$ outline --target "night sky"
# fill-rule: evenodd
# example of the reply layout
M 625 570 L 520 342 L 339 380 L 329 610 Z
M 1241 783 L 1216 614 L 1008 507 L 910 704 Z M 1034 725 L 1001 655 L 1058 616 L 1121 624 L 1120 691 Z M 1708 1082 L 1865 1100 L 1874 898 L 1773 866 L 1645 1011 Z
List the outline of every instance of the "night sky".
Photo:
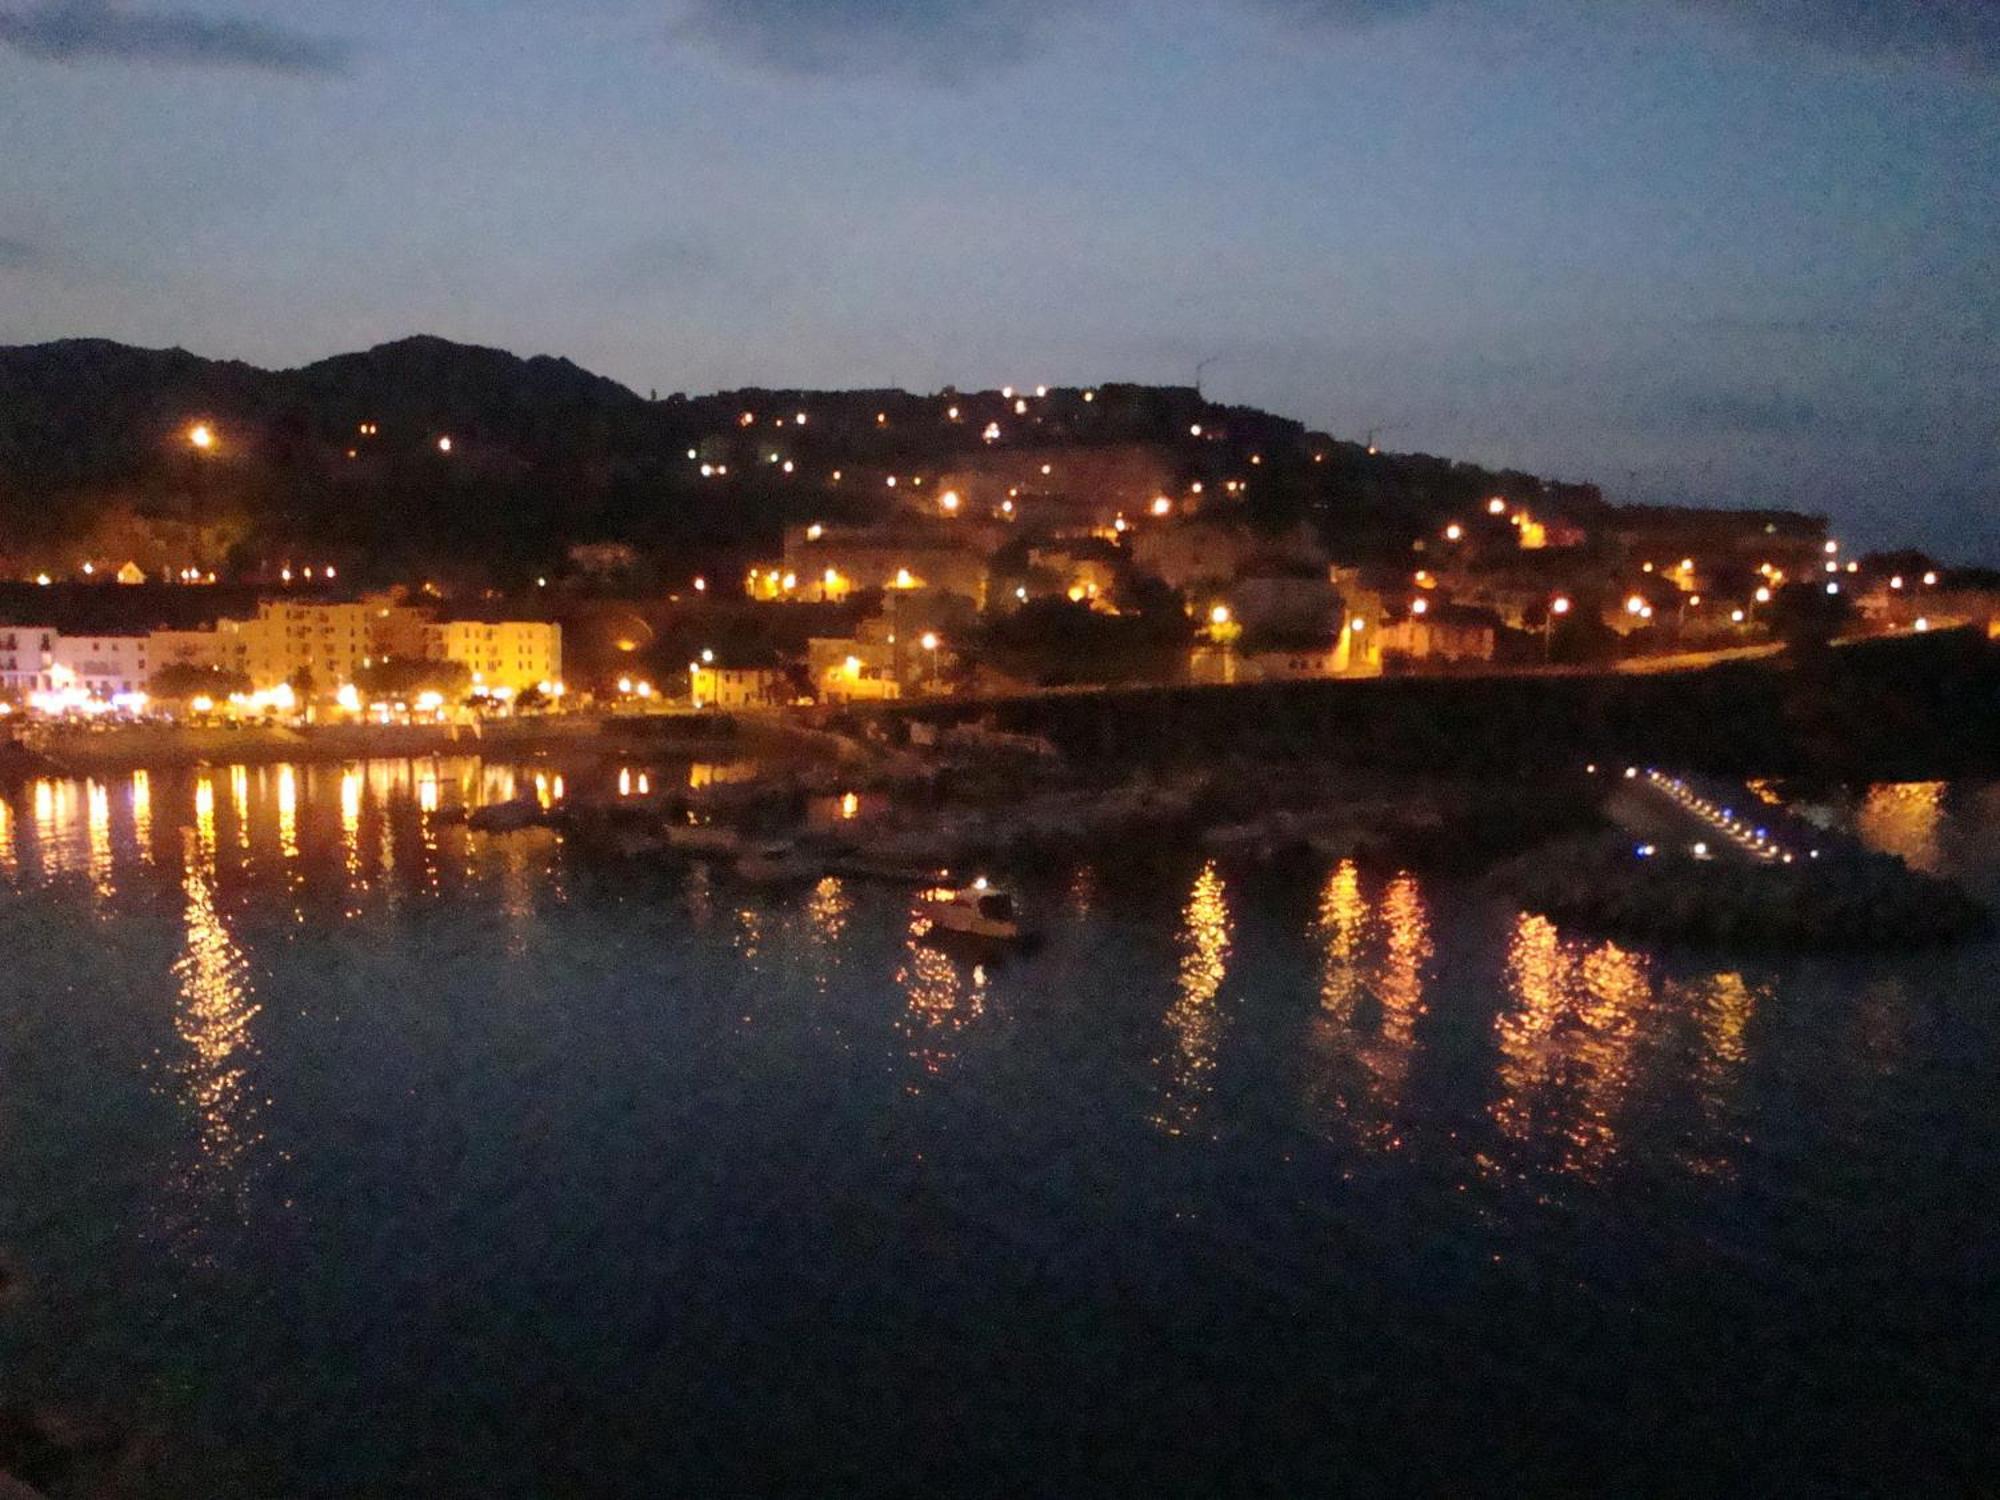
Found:
M 2000 563 L 2000 4 L 1981 0 L 572 0 L 185 0 L 0 0 L 0 344 L 89 334 L 286 366 L 419 331 L 573 359 L 646 392 L 765 385 L 938 387 L 1134 380 L 1185 383 L 1208 356 L 1207 389 L 1349 436 L 1602 483 L 1612 497 L 1826 509 L 1857 545 L 1907 539 Z

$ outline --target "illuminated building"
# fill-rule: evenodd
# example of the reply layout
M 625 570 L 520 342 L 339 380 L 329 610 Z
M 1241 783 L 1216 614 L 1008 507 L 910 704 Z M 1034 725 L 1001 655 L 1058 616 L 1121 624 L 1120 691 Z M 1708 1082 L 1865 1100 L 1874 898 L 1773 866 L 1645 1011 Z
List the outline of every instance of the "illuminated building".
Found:
M 370 609 L 360 604 L 333 604 L 267 600 L 260 603 L 257 616 L 252 620 L 219 622 L 222 632 L 235 634 L 241 642 L 243 668 L 255 691 L 269 690 L 305 675 L 327 692 L 351 680 L 371 653 Z
M 0 627 L 0 691 L 18 697 L 45 690 L 51 686 L 47 673 L 54 663 L 54 652 L 58 634 L 51 627 Z
M 893 647 L 883 638 L 814 638 L 808 642 L 808 666 L 815 691 L 822 704 L 897 700 L 901 695 Z
M 786 674 L 774 668 L 762 666 L 728 665 L 698 662 L 690 664 L 691 699 L 697 708 L 736 709 L 782 706 L 790 698 L 790 687 Z
M 241 666 L 256 691 L 265 691 L 308 674 L 318 690 L 328 693 L 351 681 L 365 664 L 389 656 L 414 656 L 423 653 L 423 612 L 379 598 L 350 603 L 332 603 L 286 600 L 262 600 L 255 619 L 217 622 L 219 632 L 236 635 L 241 644 Z
M 154 670 L 151 635 L 121 635 L 71 636 L 55 635 L 49 672 L 98 700 L 109 701 L 117 697 L 145 692 Z
M 198 667 L 218 671 L 245 672 L 243 639 L 236 631 L 210 628 L 197 630 L 155 630 L 151 637 L 151 658 L 155 674 L 168 667 Z
M 562 680 L 562 635 L 560 625 L 529 621 L 446 621 L 423 626 L 423 655 L 429 659 L 461 663 L 472 674 L 478 686 L 522 693 L 542 683 Z
M 1428 602 L 1421 613 L 1413 610 L 1395 619 L 1385 621 L 1379 632 L 1379 649 L 1385 664 L 1400 660 L 1412 662 L 1455 661 L 1490 661 L 1494 657 L 1501 621 L 1491 610 L 1442 602 Z
M 787 534 L 782 565 L 766 567 L 751 577 L 750 593 L 759 599 L 792 598 L 814 601 L 843 599 L 853 592 L 875 590 L 934 591 L 962 596 L 983 609 L 988 590 L 988 568 L 982 550 L 953 523 L 872 527 L 819 526 L 794 529 Z M 783 587 L 786 578 L 794 580 L 791 589 Z

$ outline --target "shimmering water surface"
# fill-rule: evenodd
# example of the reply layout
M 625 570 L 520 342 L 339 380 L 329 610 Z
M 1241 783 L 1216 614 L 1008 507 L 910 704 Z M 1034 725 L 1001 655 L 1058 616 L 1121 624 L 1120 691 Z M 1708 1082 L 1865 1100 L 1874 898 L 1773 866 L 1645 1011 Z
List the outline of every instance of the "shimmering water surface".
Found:
M 177 772 L 29 785 L 0 801 L 0 1251 L 19 1283 L 0 1311 L 0 1398 L 104 1413 L 151 1447 L 132 1492 L 179 1496 L 450 1496 L 798 1493 L 1965 1493 L 2000 1477 L 2000 951 L 1988 944 L 1917 958 L 1765 961 L 1636 950 L 1563 931 L 1464 885 L 1339 867 L 1278 877 L 1188 857 L 1141 877 L 1082 869 L 1028 893 L 1048 936 L 1035 954 L 984 967 L 920 943 L 903 893 L 839 881 L 765 898 L 694 871 L 594 868 L 545 832 L 489 839 L 448 823 L 448 810 L 533 785 L 536 772 L 451 761 Z M 1872 788 L 1850 811 L 1871 841 L 2000 896 L 2000 788 Z

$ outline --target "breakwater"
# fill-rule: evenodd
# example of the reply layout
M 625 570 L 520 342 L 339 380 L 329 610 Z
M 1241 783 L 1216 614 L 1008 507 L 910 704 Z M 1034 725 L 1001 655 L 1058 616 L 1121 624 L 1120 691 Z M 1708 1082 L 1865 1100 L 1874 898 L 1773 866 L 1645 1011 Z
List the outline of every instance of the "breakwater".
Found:
M 1045 737 L 1075 763 L 1110 762 L 1155 766 L 1209 764 L 1231 756 L 1460 772 L 1532 772 L 1556 761 L 1667 764 L 1722 774 L 1914 779 L 1987 771 L 2000 764 L 2000 648 L 1967 633 L 1865 643 L 1833 650 L 1671 673 L 1382 678 L 1209 687 L 1120 688 L 968 703 L 956 701 L 894 705 L 873 711 L 884 723 L 948 723 L 986 717 L 1002 730 Z
M 1912 871 L 1897 857 L 1844 848 L 1824 859 L 1786 862 L 1702 859 L 1678 849 L 1636 848 L 1621 835 L 1567 839 L 1504 865 L 1491 876 L 1493 886 L 1551 919 L 1589 931 L 1645 941 L 1675 941 L 1785 950 L 1914 948 L 1963 940 L 1991 932 L 1991 914 L 1949 881 Z

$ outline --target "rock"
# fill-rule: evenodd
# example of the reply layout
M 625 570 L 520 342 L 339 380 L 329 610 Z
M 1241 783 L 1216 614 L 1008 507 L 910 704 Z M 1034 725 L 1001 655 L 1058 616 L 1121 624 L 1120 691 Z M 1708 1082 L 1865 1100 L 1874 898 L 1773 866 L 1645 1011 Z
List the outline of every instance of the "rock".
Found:
M 530 797 L 490 804 L 473 810 L 467 817 L 467 826 L 475 832 L 506 833 L 520 831 L 536 825 L 542 820 L 542 810 L 539 803 Z

